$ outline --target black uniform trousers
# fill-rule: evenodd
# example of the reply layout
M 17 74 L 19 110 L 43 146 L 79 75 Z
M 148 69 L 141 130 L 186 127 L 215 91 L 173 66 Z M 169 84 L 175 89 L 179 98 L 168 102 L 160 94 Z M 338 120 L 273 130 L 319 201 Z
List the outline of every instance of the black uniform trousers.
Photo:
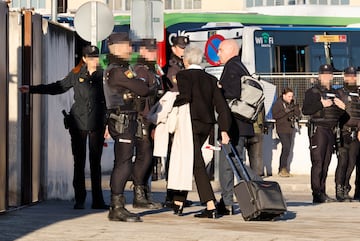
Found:
M 194 155 L 194 160 L 193 173 L 199 196 L 201 204 L 204 204 L 211 200 L 216 201 L 212 187 L 210 181 L 209 176 L 206 171 L 206 168 L 201 149 L 206 140 L 210 133 L 212 126 L 212 124 L 203 123 L 192 119 L 193 133 Z M 180 201 L 184 202 L 186 199 L 186 195 L 181 195 L 181 193 L 186 194 L 188 192 L 176 192 L 174 195 L 174 200 Z
M 143 136 L 141 137 L 137 137 L 136 140 L 136 155 L 134 164 L 133 169 L 134 174 L 132 175 L 136 175 L 138 176 L 134 178 L 134 185 L 146 185 L 148 180 L 152 173 L 152 169 L 151 168 L 153 160 L 153 156 L 152 153 L 153 147 L 151 138 L 150 134 L 151 128 L 151 123 L 150 123 L 145 120 L 142 121 L 143 127 L 142 125 Z M 142 178 L 141 182 L 139 182 L 141 178 Z
M 326 180 L 329 166 L 334 148 L 335 140 L 335 136 L 332 129 L 330 128 L 320 126 L 316 126 L 316 131 L 310 139 L 310 153 L 312 165 L 311 170 L 311 186 L 313 194 L 314 195 L 322 193 L 326 195 Z
M 128 122 L 122 133 L 120 133 L 115 127 L 115 121 L 109 118 L 108 126 L 110 134 L 114 140 L 114 151 L 115 159 L 110 181 L 111 193 L 115 195 L 122 194 L 124 193 L 126 183 L 132 174 L 134 185 L 144 185 L 144 178 L 151 162 L 151 158 L 147 157 L 149 146 L 151 149 L 151 144 L 146 141 L 139 141 L 139 139 L 136 135 L 138 124 L 136 117 L 136 113 L 127 114 Z M 135 162 L 132 161 L 135 154 Z
M 71 127 L 70 126 L 69 130 L 71 137 L 72 152 L 74 157 L 74 169 L 73 184 L 75 195 L 75 199 L 76 203 L 84 203 L 86 198 L 85 176 L 86 154 L 86 145 L 88 139 L 89 147 L 89 157 L 91 178 L 92 198 L 92 202 L 93 206 L 99 205 L 103 205 L 104 203 L 101 184 L 101 157 L 103 149 L 104 139 L 104 128 L 98 130 L 90 131 L 81 130 Z
M 360 145 L 357 139 L 357 134 L 356 132 L 353 140 L 351 136 L 352 132 L 344 130 L 342 132 L 343 146 L 339 147 L 337 152 L 338 162 L 335 173 L 335 184 L 350 187 L 350 181 L 351 175 L 354 169 L 358 155 Z
M 355 169 L 356 176 L 355 177 L 355 181 L 354 185 L 355 183 L 354 199 L 360 200 L 360 155 L 357 156 L 357 157 Z

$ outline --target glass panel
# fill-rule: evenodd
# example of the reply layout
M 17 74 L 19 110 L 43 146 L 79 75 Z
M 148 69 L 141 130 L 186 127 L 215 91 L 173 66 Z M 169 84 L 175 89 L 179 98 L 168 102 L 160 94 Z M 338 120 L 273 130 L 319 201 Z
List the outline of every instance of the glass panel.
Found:
M 111 11 L 113 11 L 112 4 L 112 0 L 106 0 L 106 3 L 108 7 Z
M 255 6 L 263 6 L 263 0 L 255 0 Z
M 66 13 L 67 9 L 66 0 L 57 0 L 58 2 L 58 13 Z
M 319 5 L 327 5 L 328 3 L 328 1 L 326 0 L 319 0 Z
M 10 6 L 13 8 L 15 8 L 19 7 L 19 0 L 13 0 L 12 2 L 11 0 Z
M 17 6 L 21 8 L 23 7 L 28 8 L 29 6 L 27 4 L 27 0 L 20 0 L 20 6 Z
M 194 3 L 193 8 L 196 9 L 201 9 L 201 0 L 194 0 L 194 1 L 193 5 Z
M 40 4 L 39 2 L 39 7 L 41 8 L 45 8 L 46 6 L 46 0 L 39 0 Z M 67 2 L 68 1 L 66 0 L 63 1 L 67 1 L 66 2 L 67 3 Z M 68 5 L 66 4 L 66 6 Z
M 112 11 L 117 10 L 123 10 L 122 7 L 122 0 L 107 0 L 107 4 L 108 6 Z
M 349 3 L 350 5 L 349 0 L 341 0 L 341 5 L 349 5 Z
M 114 10 L 122 10 L 122 0 L 114 0 L 113 2 Z
M 288 5 L 295 5 L 296 4 L 295 0 L 288 0 Z
M 125 0 L 125 10 L 129 11 L 130 9 L 131 11 L 131 0 Z
M 39 1 L 35 0 L 30 0 L 30 6 L 34 8 L 39 8 L 37 2 Z
M 253 7 L 254 5 L 254 1 L 252 0 L 246 0 L 246 7 Z
M 274 6 L 274 1 L 276 0 L 266 0 L 266 6 Z
M 187 9 L 192 9 L 192 0 L 184 0 L 184 8 Z
M 181 9 L 182 7 L 182 1 L 176 0 L 173 1 L 173 7 L 174 5 L 173 9 Z
M 165 0 L 164 3 L 165 3 L 164 6 L 165 9 L 172 9 L 172 1 L 170 0 Z

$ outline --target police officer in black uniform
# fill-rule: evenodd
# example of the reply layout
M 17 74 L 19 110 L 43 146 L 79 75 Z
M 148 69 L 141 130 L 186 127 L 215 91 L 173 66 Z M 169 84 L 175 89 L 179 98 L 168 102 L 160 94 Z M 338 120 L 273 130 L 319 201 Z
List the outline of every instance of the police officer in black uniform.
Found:
M 326 181 L 328 169 L 335 144 L 335 130 L 338 124 L 339 119 L 344 112 L 345 106 L 344 102 L 340 100 L 338 94 L 331 86 L 331 82 L 333 78 L 333 67 L 328 64 L 320 65 L 319 72 L 319 83 L 306 91 L 302 110 L 303 114 L 310 115 L 309 126 L 309 132 L 310 152 L 312 165 L 311 170 L 311 185 L 314 204 L 318 203 L 322 203 L 335 201 L 326 194 Z
M 349 191 L 351 190 L 350 179 L 355 166 L 360 147 L 358 137 L 360 122 L 360 102 L 358 88 L 356 85 L 356 68 L 350 66 L 344 70 L 344 87 L 339 91 L 340 97 L 346 105 L 346 114 L 342 116 L 340 123 L 341 133 L 341 137 L 338 143 L 338 151 L 337 149 L 338 162 L 335 174 L 336 194 L 336 199 L 341 202 L 344 201 L 351 201 L 352 199 L 349 195 Z
M 137 222 L 142 220 L 137 214 L 129 212 L 125 207 L 125 200 L 124 191 L 126 183 L 132 173 L 134 185 L 143 185 L 143 173 L 147 170 L 148 166 L 143 165 L 140 163 L 132 163 L 136 141 L 136 137 L 140 135 L 138 125 L 138 112 L 143 109 L 140 96 L 144 97 L 148 95 L 149 91 L 148 85 L 143 79 L 139 79 L 128 63 L 132 52 L 132 48 L 128 33 L 122 32 L 111 34 L 108 39 L 108 45 L 110 53 L 108 57 L 109 65 L 104 74 L 104 91 L 108 113 L 108 129 L 111 136 L 114 140 L 114 149 L 115 159 L 110 181 L 111 195 L 111 203 L 108 218 L 112 221 L 130 221 Z
M 66 114 L 65 120 L 71 136 L 71 142 L 74 159 L 74 171 L 73 184 L 75 195 L 75 202 L 74 209 L 84 209 L 84 205 L 86 197 L 85 180 L 85 176 L 84 172 L 86 159 L 86 144 L 88 138 L 89 144 L 89 156 L 91 177 L 92 195 L 92 209 L 107 209 L 110 207 L 104 203 L 101 184 L 101 157 L 104 143 L 105 115 L 106 108 L 102 82 L 103 72 L 99 67 L 99 49 L 95 46 L 86 46 L 83 50 L 83 57 L 78 65 L 63 79 L 47 85 L 25 86 L 20 87 L 20 91 L 25 92 L 56 95 L 64 93 L 73 87 L 75 101 L 70 111 L 70 115 Z
M 156 74 L 156 68 L 157 52 L 156 39 L 141 39 L 139 46 L 139 58 L 137 59 L 137 63 L 134 67 L 137 77 L 145 81 L 145 83 L 150 87 L 150 94 L 146 97 L 140 97 L 141 107 L 138 114 L 138 125 L 139 131 L 136 140 L 136 152 L 135 165 L 141 164 L 141 167 L 136 169 L 143 172 L 140 176 L 144 177 L 142 183 L 134 183 L 134 191 L 133 208 L 142 208 L 157 209 L 162 207 L 162 203 L 157 203 L 151 200 L 150 193 L 150 187 L 147 183 L 152 173 L 153 159 L 152 151 L 153 149 L 151 133 L 154 127 L 152 123 L 147 120 L 147 114 L 149 113 L 150 109 L 155 103 L 157 99 L 157 95 L 161 85 L 159 77 Z
M 185 47 L 190 43 L 189 38 L 185 36 L 176 36 L 171 39 L 172 44 L 171 49 L 171 53 L 170 58 L 168 63 L 168 67 L 167 71 L 166 76 L 170 81 L 169 87 L 170 91 L 178 91 L 176 79 L 176 74 L 181 70 L 185 69 L 185 67 L 183 61 L 183 56 Z

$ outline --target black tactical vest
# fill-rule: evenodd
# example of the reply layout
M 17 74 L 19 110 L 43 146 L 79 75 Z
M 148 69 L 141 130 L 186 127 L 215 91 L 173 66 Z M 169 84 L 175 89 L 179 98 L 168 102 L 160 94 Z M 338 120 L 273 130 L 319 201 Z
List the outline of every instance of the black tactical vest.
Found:
M 318 125 L 332 128 L 336 126 L 339 119 L 342 114 L 343 114 L 343 110 L 333 104 L 333 105 L 329 107 L 323 108 L 312 115 L 311 116 L 311 121 L 317 124 Z M 336 98 L 334 97 L 338 95 L 335 90 L 327 90 L 323 88 L 314 88 L 314 91 L 318 91 L 322 97 L 322 98 L 327 99 L 331 99 Z

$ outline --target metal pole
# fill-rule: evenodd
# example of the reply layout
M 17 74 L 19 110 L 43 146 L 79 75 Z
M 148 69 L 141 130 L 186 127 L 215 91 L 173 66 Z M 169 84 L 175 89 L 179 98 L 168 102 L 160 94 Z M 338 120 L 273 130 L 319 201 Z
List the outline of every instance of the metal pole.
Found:
M 96 45 L 97 39 L 97 32 L 98 34 L 97 25 L 97 14 L 98 16 L 97 9 L 97 2 L 93 1 L 92 3 L 91 1 L 91 24 L 90 22 L 91 28 L 91 41 L 90 41 L 92 45 Z
M 51 9 L 51 17 L 52 21 L 57 22 L 57 10 L 58 6 L 57 4 L 57 0 L 52 0 Z

